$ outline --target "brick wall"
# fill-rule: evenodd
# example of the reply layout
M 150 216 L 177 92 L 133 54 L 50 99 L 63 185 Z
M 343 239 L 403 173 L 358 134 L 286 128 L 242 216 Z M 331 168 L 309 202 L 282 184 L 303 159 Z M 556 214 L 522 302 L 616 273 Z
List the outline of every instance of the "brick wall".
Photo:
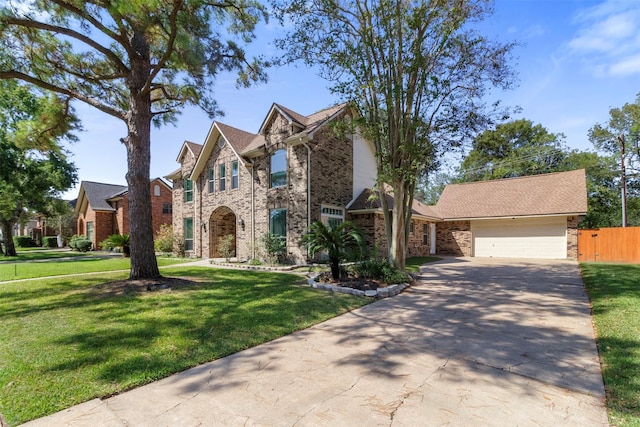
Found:
M 469 221 L 449 221 L 447 222 L 441 222 L 436 224 L 436 250 L 438 254 L 461 256 L 472 256 L 472 237 Z
M 567 217 L 567 259 L 578 260 L 578 226 L 584 217 L 580 216 L 575 216 L 571 217 Z

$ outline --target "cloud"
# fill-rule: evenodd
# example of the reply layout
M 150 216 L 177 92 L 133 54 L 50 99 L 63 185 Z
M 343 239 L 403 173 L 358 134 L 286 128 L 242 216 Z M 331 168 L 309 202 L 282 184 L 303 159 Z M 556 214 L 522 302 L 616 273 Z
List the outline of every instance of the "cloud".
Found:
M 524 30 L 524 33 L 525 37 L 529 38 L 533 38 L 541 36 L 547 33 L 547 31 L 543 26 L 539 25 L 533 25 Z
M 640 2 L 634 1 L 607 0 L 595 6 L 580 10 L 575 14 L 573 22 L 578 28 L 574 35 L 567 43 L 568 50 L 574 55 L 581 59 L 594 75 L 602 77 L 611 76 L 624 76 L 640 73 L 640 36 Z

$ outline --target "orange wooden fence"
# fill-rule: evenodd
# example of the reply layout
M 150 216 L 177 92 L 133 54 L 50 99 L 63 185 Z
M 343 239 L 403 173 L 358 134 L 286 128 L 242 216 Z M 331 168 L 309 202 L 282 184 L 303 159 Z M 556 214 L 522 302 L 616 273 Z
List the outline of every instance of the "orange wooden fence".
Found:
M 586 261 L 621 262 L 636 263 L 640 263 L 640 227 L 619 227 L 617 228 L 583 229 L 578 231 L 578 261 Z

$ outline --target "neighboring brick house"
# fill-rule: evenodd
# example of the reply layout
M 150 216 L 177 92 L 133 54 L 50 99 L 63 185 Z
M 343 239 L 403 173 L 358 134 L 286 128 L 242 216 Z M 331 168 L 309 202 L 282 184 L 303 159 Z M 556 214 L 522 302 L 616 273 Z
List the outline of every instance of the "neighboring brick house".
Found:
M 93 247 L 97 249 L 101 242 L 113 234 L 129 234 L 128 207 L 128 188 L 125 186 L 87 181 L 82 181 L 80 187 L 75 209 L 77 217 L 77 234 L 87 236 L 93 243 Z M 150 181 L 150 188 L 152 207 L 152 223 L 154 235 L 158 232 L 162 224 L 172 225 L 172 188 L 162 178 L 156 178 Z
M 230 239 L 232 253 L 241 260 L 257 257 L 261 239 L 268 233 L 282 236 L 286 241 L 289 259 L 297 263 L 306 262 L 307 254 L 298 243 L 311 222 L 320 220 L 328 224 L 352 219 L 364 232 L 367 242 L 381 254 L 386 254 L 385 228 L 379 197 L 371 191 L 376 181 L 376 164 L 373 145 L 357 135 L 337 136 L 331 124 L 350 114 L 344 103 L 305 117 L 278 104 L 273 104 L 256 135 L 218 122 L 213 123 L 203 145 L 185 141 L 177 158 L 180 168 L 165 177 L 173 181 L 174 231 L 183 236 L 187 255 L 208 258 L 221 258 L 225 239 Z M 465 256 L 523 256 L 545 258 L 576 258 L 575 247 L 579 218 L 586 213 L 586 181 L 583 170 L 570 172 L 447 186 L 439 202 L 433 207 L 414 201 L 407 248 L 407 256 L 442 254 Z M 501 252 L 495 246 L 511 248 Z M 550 196 L 553 202 L 546 201 L 543 196 Z M 391 207 L 393 196 L 387 196 Z

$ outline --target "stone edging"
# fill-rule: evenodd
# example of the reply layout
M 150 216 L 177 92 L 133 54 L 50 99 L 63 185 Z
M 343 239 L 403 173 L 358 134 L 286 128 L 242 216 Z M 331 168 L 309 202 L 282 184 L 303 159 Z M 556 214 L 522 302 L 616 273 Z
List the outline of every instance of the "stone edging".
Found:
M 380 299 L 390 297 L 397 295 L 410 285 L 408 283 L 394 284 L 387 287 L 381 287 L 376 290 L 366 290 L 366 291 L 355 289 L 348 287 L 343 287 L 320 283 L 316 281 L 318 276 L 308 278 L 308 285 L 316 289 L 325 290 L 332 292 L 344 293 L 359 296 L 370 297 Z
M 280 266 L 273 266 L 257 265 L 234 263 L 228 263 L 224 262 L 210 261 L 210 264 L 219 266 L 232 268 L 237 269 L 251 270 L 264 271 L 283 272 L 290 271 L 307 266 L 302 265 Z

